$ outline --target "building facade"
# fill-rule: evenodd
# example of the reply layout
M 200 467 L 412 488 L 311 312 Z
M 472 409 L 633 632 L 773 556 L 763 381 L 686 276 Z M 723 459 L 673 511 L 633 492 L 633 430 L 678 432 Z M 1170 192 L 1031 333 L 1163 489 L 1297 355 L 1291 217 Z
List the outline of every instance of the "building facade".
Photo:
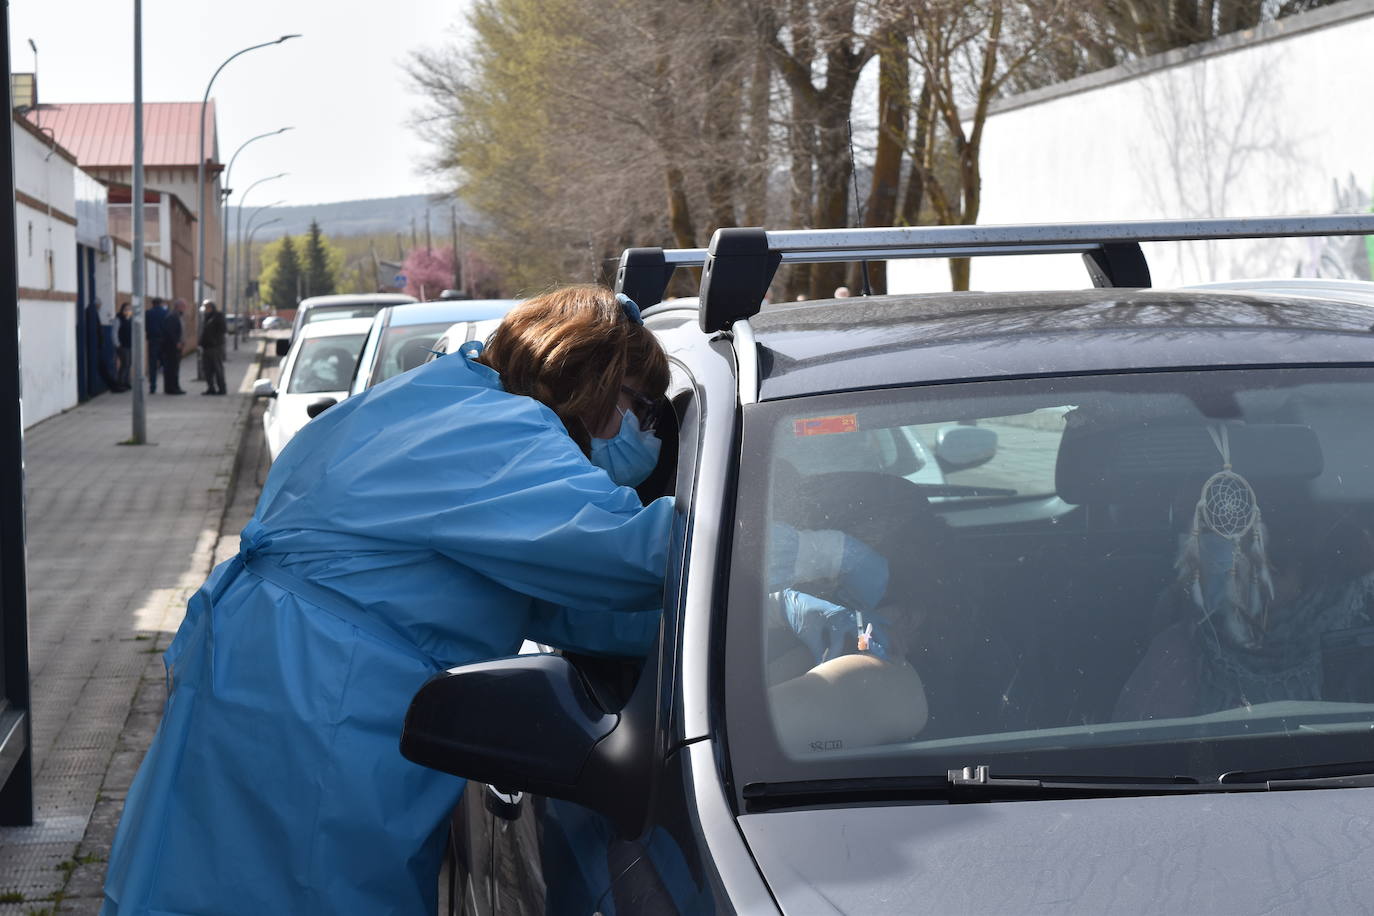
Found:
M 195 245 L 200 229 L 195 223 L 205 213 L 206 272 L 205 281 L 206 296 L 217 299 L 222 269 L 221 171 L 215 125 L 215 102 L 207 103 L 203 123 L 200 119 L 201 104 L 196 102 L 144 103 L 144 188 L 173 197 L 175 202 L 157 203 L 163 209 L 149 214 L 146 223 L 150 248 L 156 239 L 155 256 L 173 266 L 175 294 L 193 303 L 195 295 Z M 112 187 L 111 205 L 130 204 L 127 191 L 122 201 L 115 199 L 113 188 L 132 184 L 133 136 L 133 107 L 131 103 L 84 103 L 76 104 L 46 104 L 28 115 L 71 151 L 84 170 Z M 197 202 L 197 167 L 202 123 L 206 162 L 204 200 Z M 181 233 L 183 215 L 189 216 L 193 224 L 189 237 Z M 188 237 L 190 251 L 180 251 Z

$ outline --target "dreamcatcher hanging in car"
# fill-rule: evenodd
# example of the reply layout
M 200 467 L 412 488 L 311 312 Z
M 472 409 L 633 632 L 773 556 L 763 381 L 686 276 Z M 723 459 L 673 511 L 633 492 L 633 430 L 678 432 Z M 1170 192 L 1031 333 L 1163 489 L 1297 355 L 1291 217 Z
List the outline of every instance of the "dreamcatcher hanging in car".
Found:
M 1216 636 L 1219 631 L 1241 646 L 1254 649 L 1262 643 L 1274 590 L 1266 547 L 1266 531 L 1254 490 L 1247 480 L 1232 469 L 1228 429 L 1224 424 L 1207 429 L 1221 457 L 1222 467 L 1203 484 L 1190 531 L 1178 561 L 1181 582 L 1188 587 L 1190 597 Z

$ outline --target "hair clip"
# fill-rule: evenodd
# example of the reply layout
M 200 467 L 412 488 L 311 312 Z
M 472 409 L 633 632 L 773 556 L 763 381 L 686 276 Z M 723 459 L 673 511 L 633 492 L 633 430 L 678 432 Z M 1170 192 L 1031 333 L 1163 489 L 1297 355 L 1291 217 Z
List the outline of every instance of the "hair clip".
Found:
M 644 323 L 639 306 L 629 297 L 623 293 L 616 293 L 616 301 L 620 304 L 625 315 L 632 323 L 642 326 Z

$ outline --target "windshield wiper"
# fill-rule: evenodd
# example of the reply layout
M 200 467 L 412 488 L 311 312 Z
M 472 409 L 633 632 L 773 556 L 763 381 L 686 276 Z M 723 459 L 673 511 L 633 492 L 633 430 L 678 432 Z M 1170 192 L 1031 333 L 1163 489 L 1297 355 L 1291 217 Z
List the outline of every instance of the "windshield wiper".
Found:
M 1212 782 L 1186 776 L 994 776 L 988 766 L 969 766 L 948 770 L 944 776 L 883 777 L 798 781 L 746 784 L 743 795 L 749 811 L 815 804 L 890 801 L 940 801 L 952 804 L 994 801 L 1127 797 L 1159 795 L 1278 791 L 1293 789 L 1324 789 L 1374 787 L 1374 762 L 1363 762 L 1297 767 L 1259 771 L 1232 771 Z
M 1268 790 L 1344 788 L 1374 787 L 1374 762 L 1348 762 L 1332 764 L 1307 765 L 1252 771 L 1235 771 L 1222 774 L 1217 782 L 1225 787 L 1261 787 Z
M 903 800 L 941 801 L 952 804 L 1001 800 L 1055 799 L 1132 796 L 1230 790 L 1214 785 L 1204 785 L 1189 777 L 1015 776 L 992 776 L 987 766 L 970 766 L 950 770 L 943 776 L 883 777 L 799 781 L 746 784 L 743 794 L 749 810 L 758 811 L 781 807 L 816 804 Z M 1240 787 L 1234 790 L 1245 791 L 1249 787 Z

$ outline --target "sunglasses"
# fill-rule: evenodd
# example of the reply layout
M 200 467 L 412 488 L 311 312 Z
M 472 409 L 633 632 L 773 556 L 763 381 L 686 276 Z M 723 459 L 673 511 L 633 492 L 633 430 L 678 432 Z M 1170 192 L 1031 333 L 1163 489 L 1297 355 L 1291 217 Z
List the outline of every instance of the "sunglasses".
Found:
M 630 399 L 632 404 L 631 408 L 635 414 L 641 429 L 647 431 L 653 430 L 658 418 L 659 410 L 659 405 L 657 401 L 626 385 L 622 385 L 620 390 L 622 394 Z

